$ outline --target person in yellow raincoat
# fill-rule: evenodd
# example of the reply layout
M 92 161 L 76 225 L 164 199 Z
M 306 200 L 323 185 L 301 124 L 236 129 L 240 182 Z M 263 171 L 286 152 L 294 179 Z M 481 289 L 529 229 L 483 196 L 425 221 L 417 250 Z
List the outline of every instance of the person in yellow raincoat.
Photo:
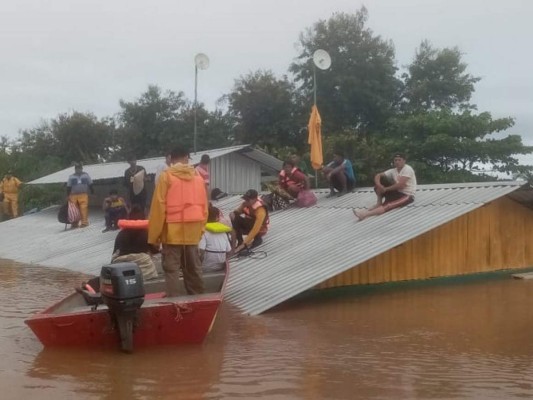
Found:
M 162 265 L 164 272 L 167 296 L 172 297 L 179 295 L 179 270 L 182 269 L 184 285 L 188 294 L 200 294 L 204 292 L 204 286 L 198 247 L 208 215 L 208 205 L 204 179 L 195 171 L 194 166 L 188 164 L 189 152 L 181 147 L 171 151 L 171 166 L 162 172 L 156 184 L 151 204 L 148 233 L 148 243 L 154 245 L 162 244 Z
M 0 192 L 3 196 L 3 210 L 4 214 L 10 216 L 14 218 L 18 217 L 18 197 L 19 187 L 21 186 L 22 182 L 17 178 L 12 175 L 12 171 L 8 171 L 0 183 Z

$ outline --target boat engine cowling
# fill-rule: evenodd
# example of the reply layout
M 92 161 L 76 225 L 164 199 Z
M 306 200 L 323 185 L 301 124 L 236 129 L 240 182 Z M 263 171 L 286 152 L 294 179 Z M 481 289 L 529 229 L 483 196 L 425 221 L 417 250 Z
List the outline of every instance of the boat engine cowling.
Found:
M 112 320 L 120 332 L 121 344 L 122 351 L 131 352 L 133 349 L 133 331 L 138 319 L 138 312 L 144 301 L 144 297 L 145 293 L 142 272 L 137 264 L 129 262 L 105 265 L 101 268 L 100 279 L 100 292 L 102 296 L 103 303 L 107 305 Z

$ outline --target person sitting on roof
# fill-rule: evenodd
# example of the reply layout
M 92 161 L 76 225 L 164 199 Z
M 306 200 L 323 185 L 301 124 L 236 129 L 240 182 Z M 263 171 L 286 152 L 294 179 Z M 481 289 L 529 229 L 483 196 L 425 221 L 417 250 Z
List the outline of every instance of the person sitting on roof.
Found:
M 262 238 L 268 231 L 269 220 L 267 208 L 263 202 L 258 196 L 258 192 L 254 189 L 250 189 L 242 196 L 243 202 L 237 209 L 230 213 L 230 217 L 237 239 L 237 247 L 235 250 L 236 254 L 248 246 L 254 248 L 262 243 Z M 247 235 L 245 240 L 243 240 L 243 235 Z
M 144 280 L 157 278 L 158 274 L 154 263 L 150 255 L 158 252 L 157 248 L 148 244 L 148 221 L 144 219 L 144 213 L 140 205 L 134 205 L 129 214 L 127 220 L 120 220 L 119 225 L 123 229 L 116 235 L 111 263 L 130 262 L 136 263 L 142 271 Z
M 330 194 L 326 197 L 341 196 L 353 190 L 356 181 L 352 164 L 348 159 L 346 159 L 342 151 L 338 150 L 334 154 L 333 160 L 323 168 L 323 172 L 329 183 Z
M 279 174 L 278 183 L 279 187 L 285 191 L 293 199 L 297 198 L 299 193 L 303 190 L 309 189 L 309 179 L 296 165 L 293 159 L 287 159 L 283 164 L 282 169 Z
M 119 229 L 117 224 L 119 219 L 124 219 L 128 214 L 128 210 L 126 202 L 123 197 L 119 196 L 116 189 L 109 190 L 109 196 L 104 199 L 103 205 L 103 209 L 105 213 L 105 228 L 102 232 Z
M 208 217 L 204 232 L 198 246 L 202 265 L 203 272 L 213 272 L 224 271 L 227 258 L 230 254 L 232 249 L 228 235 L 232 230 L 232 228 L 220 222 L 220 210 L 210 204 L 208 211 Z
M 395 155 L 393 161 L 395 167 L 377 174 L 374 176 L 375 190 L 377 197 L 377 203 L 367 211 L 359 211 L 353 210 L 356 217 L 361 220 L 374 215 L 380 215 L 393 209 L 407 205 L 413 202 L 417 183 L 415 173 L 412 167 L 406 164 L 406 159 L 405 155 L 399 153 Z

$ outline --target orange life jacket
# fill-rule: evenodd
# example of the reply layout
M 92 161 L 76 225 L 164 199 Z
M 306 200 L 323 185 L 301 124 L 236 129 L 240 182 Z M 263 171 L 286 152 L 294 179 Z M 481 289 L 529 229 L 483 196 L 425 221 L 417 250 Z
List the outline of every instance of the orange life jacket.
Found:
M 148 229 L 149 221 L 147 220 L 135 220 L 119 219 L 117 225 L 122 229 Z
M 195 175 L 192 179 L 188 180 L 180 179 L 168 172 L 170 186 L 167 191 L 166 206 L 166 219 L 167 223 L 200 222 L 205 222 L 207 218 L 207 197 L 205 189 L 205 183 L 201 176 Z
M 283 187 L 287 187 L 295 185 L 299 187 L 303 187 L 303 183 L 301 182 L 296 181 L 292 179 L 291 178 L 294 173 L 295 172 L 300 170 L 296 167 L 295 167 L 291 170 L 290 177 L 286 174 L 285 170 L 281 170 L 279 174 L 280 178 L 280 182 Z
M 245 215 L 249 216 L 250 217 L 255 218 L 256 214 L 256 210 L 261 207 L 263 207 L 264 208 L 266 212 L 266 216 L 261 227 L 259 231 L 259 234 L 265 234 L 268 230 L 269 222 L 269 218 L 268 209 L 262 200 L 258 198 L 251 208 L 247 207 L 244 207 L 243 211 Z

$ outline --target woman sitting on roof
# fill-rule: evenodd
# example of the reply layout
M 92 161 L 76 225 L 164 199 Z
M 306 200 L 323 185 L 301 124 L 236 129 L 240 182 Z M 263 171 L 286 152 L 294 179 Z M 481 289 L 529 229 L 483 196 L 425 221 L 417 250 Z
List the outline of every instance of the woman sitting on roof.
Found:
M 310 187 L 309 183 L 309 179 L 295 164 L 294 159 L 287 159 L 283 164 L 282 169 L 279 174 L 278 183 L 279 187 L 285 191 L 291 197 L 295 199 L 302 190 L 306 190 Z

